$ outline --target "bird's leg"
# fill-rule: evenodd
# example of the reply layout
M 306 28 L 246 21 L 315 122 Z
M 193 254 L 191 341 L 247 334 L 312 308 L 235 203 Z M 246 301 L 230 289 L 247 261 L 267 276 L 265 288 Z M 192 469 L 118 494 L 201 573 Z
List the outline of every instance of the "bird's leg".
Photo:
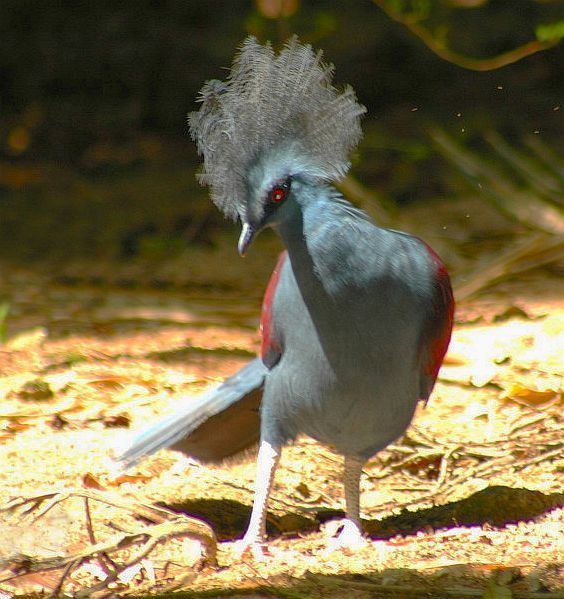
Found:
M 344 461 L 344 482 L 346 509 L 346 518 L 361 532 L 360 509 L 360 480 L 364 461 L 354 456 L 345 456 Z
M 329 543 L 328 550 L 332 551 L 339 549 L 351 550 L 351 551 L 359 549 L 367 543 L 362 534 L 362 527 L 360 517 L 360 479 L 364 462 L 365 461 L 355 456 L 345 456 L 344 463 L 344 482 L 346 509 L 346 518 L 341 522 L 342 528 L 338 537 Z
M 254 501 L 250 521 L 246 532 L 242 540 L 237 543 L 236 553 L 240 556 L 250 551 L 256 559 L 264 556 L 261 544 L 265 538 L 266 526 L 267 504 L 275 472 L 280 456 L 280 447 L 271 444 L 265 440 L 261 440 L 258 454 Z

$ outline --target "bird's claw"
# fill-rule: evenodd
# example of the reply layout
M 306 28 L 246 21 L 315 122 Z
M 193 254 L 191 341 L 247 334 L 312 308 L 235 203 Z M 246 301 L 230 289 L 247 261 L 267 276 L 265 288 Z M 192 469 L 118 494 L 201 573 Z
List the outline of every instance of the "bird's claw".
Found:
M 249 558 L 258 562 L 263 562 L 270 558 L 271 554 L 265 542 L 258 538 L 254 537 L 248 538 L 246 536 L 242 539 L 235 542 L 233 550 L 233 557 L 238 560 Z
M 330 553 L 336 551 L 342 551 L 349 554 L 359 551 L 367 545 L 367 541 L 363 535 L 360 526 L 352 520 L 345 519 L 341 521 L 330 521 L 326 527 L 326 534 L 331 537 L 328 541 L 325 553 Z M 340 528 L 341 532 L 336 536 L 334 536 Z

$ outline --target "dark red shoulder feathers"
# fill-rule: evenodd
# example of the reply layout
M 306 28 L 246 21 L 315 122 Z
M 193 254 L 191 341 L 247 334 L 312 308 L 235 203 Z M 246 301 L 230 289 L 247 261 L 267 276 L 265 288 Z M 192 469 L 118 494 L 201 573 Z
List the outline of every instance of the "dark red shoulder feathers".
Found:
M 423 352 L 423 368 L 421 390 L 422 399 L 427 400 L 433 388 L 449 344 L 451 338 L 454 316 L 455 302 L 449 276 L 441 259 L 435 251 L 426 243 L 422 242 L 427 249 L 435 267 L 435 281 L 432 312 L 430 316 L 429 326 L 425 327 L 421 344 Z
M 262 311 L 260 329 L 262 337 L 261 352 L 261 357 L 264 364 L 270 368 L 275 365 L 278 361 L 282 352 L 282 349 L 279 341 L 276 337 L 272 320 L 272 304 L 282 268 L 287 257 L 287 252 L 283 250 L 280 254 L 276 265 L 269 281 L 265 294 L 262 306 Z

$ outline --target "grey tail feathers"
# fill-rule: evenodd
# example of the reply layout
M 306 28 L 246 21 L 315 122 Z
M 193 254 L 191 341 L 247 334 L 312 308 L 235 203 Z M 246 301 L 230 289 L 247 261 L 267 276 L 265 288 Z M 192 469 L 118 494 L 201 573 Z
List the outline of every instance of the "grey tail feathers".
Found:
M 175 412 L 140 433 L 133 441 L 130 447 L 118 457 L 118 461 L 126 468 L 134 465 L 147 456 L 161 449 L 172 447 L 203 461 L 220 461 L 245 449 L 255 443 L 259 436 L 260 422 L 258 410 L 267 369 L 258 357 L 244 367 L 218 387 L 185 404 Z

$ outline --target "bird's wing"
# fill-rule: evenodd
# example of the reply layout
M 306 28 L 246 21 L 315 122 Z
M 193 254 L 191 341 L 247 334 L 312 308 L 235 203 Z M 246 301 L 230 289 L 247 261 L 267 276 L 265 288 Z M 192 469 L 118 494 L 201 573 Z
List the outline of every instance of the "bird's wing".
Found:
M 280 277 L 281 272 L 287 257 L 287 252 L 283 251 L 279 256 L 278 260 L 267 287 L 263 302 L 260 328 L 262 337 L 261 354 L 262 360 L 266 367 L 270 369 L 275 366 L 279 360 L 282 353 L 282 345 L 281 340 L 275 328 L 273 318 L 273 303 Z
M 453 325 L 455 302 L 449 276 L 441 259 L 432 248 L 423 242 L 427 249 L 435 269 L 434 276 L 434 291 L 428 325 L 424 330 L 422 342 L 423 356 L 421 384 L 421 399 L 428 400 L 433 388 L 450 341 Z

